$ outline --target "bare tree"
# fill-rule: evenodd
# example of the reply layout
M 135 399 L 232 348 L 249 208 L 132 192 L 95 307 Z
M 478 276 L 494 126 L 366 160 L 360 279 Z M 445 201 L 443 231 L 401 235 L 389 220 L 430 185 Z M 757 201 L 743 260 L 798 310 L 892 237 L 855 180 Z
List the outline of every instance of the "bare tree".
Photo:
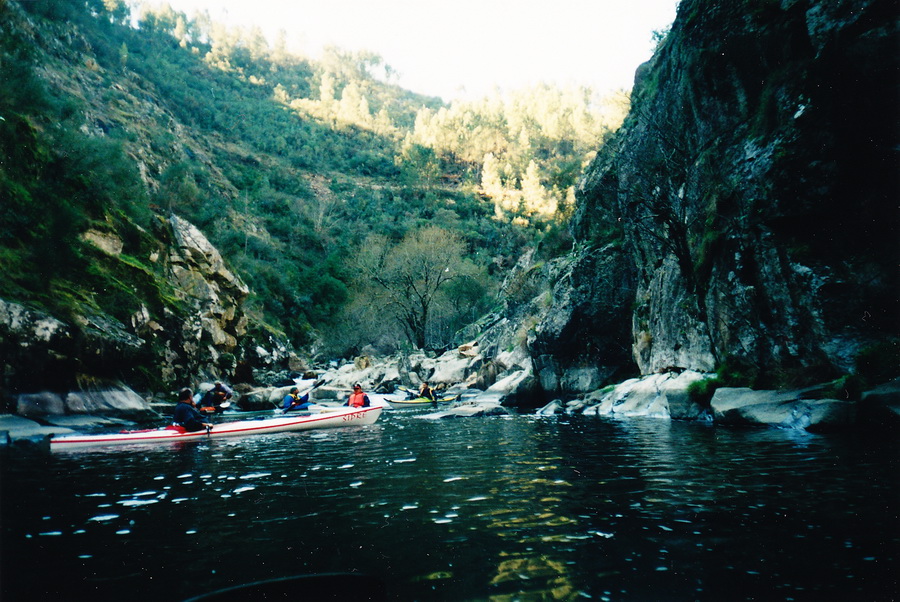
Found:
M 307 206 L 307 213 L 313 224 L 314 231 L 318 234 L 326 234 L 337 223 L 339 210 L 342 203 L 341 199 L 328 187 L 324 177 L 320 176 L 312 176 L 307 180 L 314 194 L 314 199 Z
M 375 235 L 369 237 L 357 254 L 355 263 L 360 281 L 369 289 L 365 293 L 381 316 L 389 316 L 401 326 L 409 341 L 419 348 L 425 348 L 433 310 L 450 282 L 470 274 L 474 268 L 465 258 L 466 245 L 457 234 L 435 227 L 428 227 L 407 234 L 399 243 L 393 244 L 385 236 Z

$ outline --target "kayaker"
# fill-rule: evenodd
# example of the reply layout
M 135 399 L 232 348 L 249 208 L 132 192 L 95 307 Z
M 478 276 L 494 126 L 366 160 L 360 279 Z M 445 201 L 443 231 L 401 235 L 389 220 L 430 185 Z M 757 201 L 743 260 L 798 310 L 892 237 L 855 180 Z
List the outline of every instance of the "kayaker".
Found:
M 200 411 L 210 413 L 222 411 L 222 404 L 233 397 L 233 390 L 229 387 L 220 381 L 216 381 L 213 387 L 204 395 L 200 404 Z
M 427 382 L 423 382 L 420 389 L 418 396 L 422 398 L 428 399 L 434 402 L 436 399 L 433 390 L 429 386 Z
M 370 401 L 367 395 L 363 391 L 361 385 L 357 383 L 353 385 L 353 391 L 350 395 L 347 402 L 343 404 L 352 407 L 370 407 Z
M 299 390 L 297 387 L 293 387 L 283 399 L 283 405 L 282 409 L 284 413 L 294 410 L 301 410 L 308 409 L 311 404 L 309 401 L 309 393 L 307 393 L 302 396 L 299 395 Z
M 176 405 L 173 416 L 173 420 L 174 424 L 181 426 L 188 432 L 197 432 L 212 427 L 213 425 L 204 421 L 204 416 L 197 411 L 194 406 L 193 394 L 190 388 L 183 388 L 179 393 L 178 403 Z

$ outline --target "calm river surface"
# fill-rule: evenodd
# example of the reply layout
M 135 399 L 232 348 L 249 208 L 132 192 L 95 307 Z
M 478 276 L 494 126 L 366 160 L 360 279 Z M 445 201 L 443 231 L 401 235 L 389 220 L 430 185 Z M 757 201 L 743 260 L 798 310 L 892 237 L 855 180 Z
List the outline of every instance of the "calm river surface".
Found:
M 581 416 L 536 417 L 531 415 L 430 421 L 413 411 L 386 411 L 374 426 L 153 446 L 42 454 L 2 453 L 0 558 L 3 600 L 182 600 L 214 590 L 255 581 L 307 574 L 359 573 L 379 578 L 390 600 L 543 600 L 566 599 L 631 600 L 896 600 L 900 570 L 900 453 L 893 441 L 860 434 L 817 435 L 772 429 L 746 430 L 652 419 L 611 420 Z

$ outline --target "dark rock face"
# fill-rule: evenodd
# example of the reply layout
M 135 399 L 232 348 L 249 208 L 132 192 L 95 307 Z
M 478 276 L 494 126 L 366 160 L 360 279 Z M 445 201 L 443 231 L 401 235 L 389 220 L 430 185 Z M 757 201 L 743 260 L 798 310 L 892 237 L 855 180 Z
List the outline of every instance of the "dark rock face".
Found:
M 69 316 L 66 322 L 0 298 L 0 355 L 3 359 L 3 372 L 0 376 L 0 394 L 15 411 L 14 395 L 47 390 L 63 394 L 69 391 L 80 391 L 85 378 L 99 377 L 129 381 L 140 380 L 136 375 L 151 374 L 157 384 L 188 383 L 195 374 L 206 372 L 214 373 L 224 364 L 223 357 L 236 351 L 239 339 L 246 334 L 247 322 L 242 306 L 249 293 L 247 286 L 226 267 L 219 253 L 193 225 L 173 215 L 158 228 L 159 248 L 145 249 L 147 262 L 159 266 L 166 286 L 175 292 L 172 307 L 153 317 L 144 305 L 125 324 L 88 307 Z M 112 233 L 102 241 L 104 252 L 111 254 L 122 252 Z M 79 410 L 67 406 L 66 412 Z
M 897 294 L 900 247 L 897 243 L 898 153 L 897 93 L 900 82 L 896 2 L 878 0 L 787 0 L 760 4 L 729 0 L 683 0 L 673 29 L 653 60 L 638 71 L 631 113 L 616 138 L 601 151 L 581 185 L 573 232 L 580 242 L 596 249 L 623 248 L 620 258 L 603 250 L 604 261 L 575 261 L 570 282 L 624 281 L 617 273 L 634 275 L 628 303 L 584 295 L 541 325 L 534 356 L 572 343 L 585 348 L 583 318 L 616 308 L 630 324 L 631 350 L 620 350 L 616 359 L 597 351 L 592 361 L 606 365 L 634 361 L 643 375 L 676 368 L 708 372 L 730 357 L 755 367 L 756 385 L 778 386 L 795 379 L 822 379 L 853 370 L 854 359 L 861 350 L 900 334 Z M 579 285 L 569 284 L 571 292 L 554 291 L 554 306 L 571 304 Z M 590 340 L 611 351 L 607 337 L 594 331 Z
M 558 391 L 585 392 L 596 389 L 619 373 L 623 363 L 622 358 L 630 346 L 630 328 L 628 314 L 634 293 L 634 280 L 629 272 L 621 250 L 610 245 L 598 250 L 580 249 L 571 255 L 570 260 L 559 267 L 559 273 L 552 289 L 550 307 L 542 317 L 529 346 L 534 362 L 534 370 L 540 381 L 543 390 L 549 393 Z

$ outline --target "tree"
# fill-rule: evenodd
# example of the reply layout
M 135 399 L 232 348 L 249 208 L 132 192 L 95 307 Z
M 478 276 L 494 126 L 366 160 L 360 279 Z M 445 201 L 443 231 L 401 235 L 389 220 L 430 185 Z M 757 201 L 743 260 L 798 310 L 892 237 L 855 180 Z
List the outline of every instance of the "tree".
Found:
M 111 23 L 126 24 L 130 16 L 130 10 L 125 1 L 123 0 L 103 0 L 103 5 L 107 12 Z
M 525 175 L 522 180 L 521 187 L 526 210 L 529 214 L 536 213 L 547 215 L 552 215 L 556 209 L 555 205 L 548 199 L 548 195 L 541 182 L 539 171 L 537 165 L 534 161 L 530 161 L 526 170 Z
M 495 198 L 499 201 L 503 193 L 503 184 L 501 180 L 499 163 L 492 153 L 487 153 L 484 157 L 481 180 L 481 186 L 483 193 L 491 197 Z
M 358 85 L 355 81 L 352 81 L 343 88 L 337 110 L 338 118 L 347 123 L 366 127 L 370 126 L 371 118 L 371 114 L 368 101 Z
M 428 330 L 431 324 L 433 310 L 450 283 L 471 274 L 472 266 L 464 258 L 466 247 L 463 241 L 457 234 L 435 227 L 429 227 L 408 233 L 398 244 L 393 244 L 386 237 L 379 235 L 370 236 L 357 254 L 355 264 L 359 276 L 367 286 L 372 308 L 382 315 L 390 315 L 401 327 L 411 343 L 421 349 L 426 348 Z
M 429 146 L 424 146 L 410 141 L 410 137 L 408 135 L 402 146 L 401 152 L 395 161 L 400 166 L 406 182 L 412 185 L 421 185 L 427 188 L 433 188 L 439 180 L 441 173 L 441 165 L 433 148 Z

